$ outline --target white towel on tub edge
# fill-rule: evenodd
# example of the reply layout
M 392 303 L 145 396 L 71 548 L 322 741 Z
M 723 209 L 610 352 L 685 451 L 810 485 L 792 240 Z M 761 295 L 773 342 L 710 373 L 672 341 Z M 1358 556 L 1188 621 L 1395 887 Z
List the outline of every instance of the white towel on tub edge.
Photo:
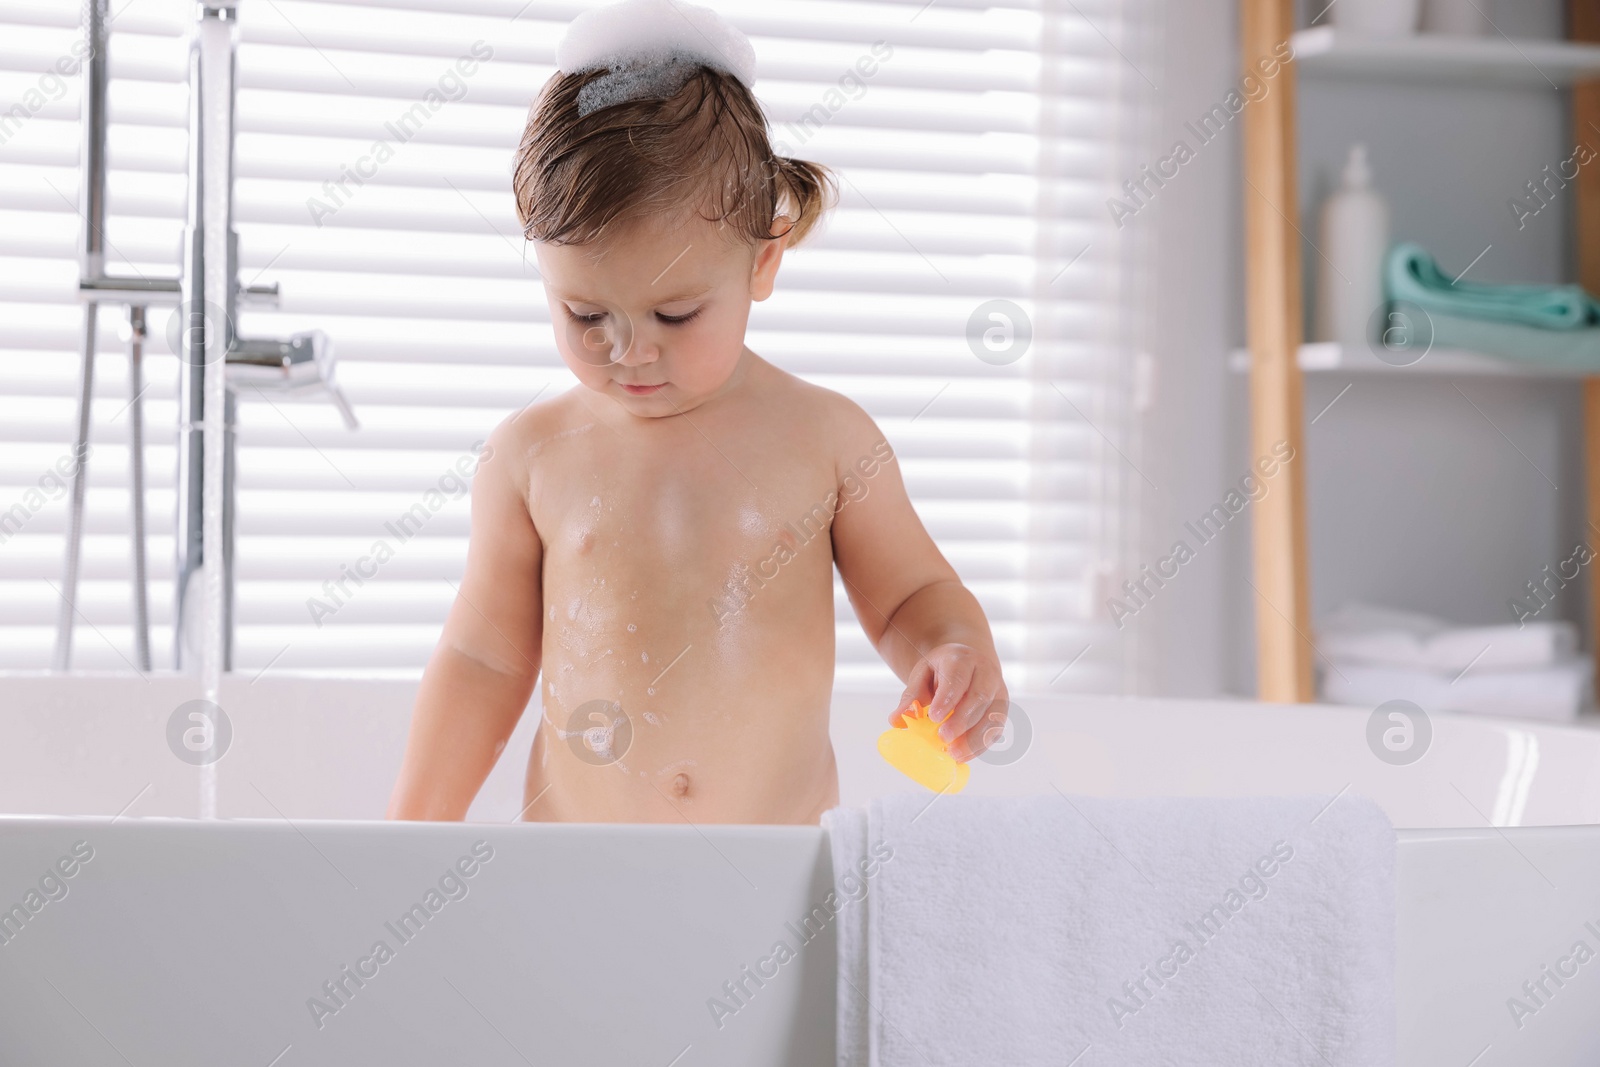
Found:
M 1160 1065 L 1393 1067 L 1395 1051 L 1395 833 L 1380 808 L 1348 793 L 1340 796 L 1230 799 L 991 798 L 905 794 L 876 799 L 866 810 L 836 809 L 827 816 L 837 881 L 877 854 L 863 906 L 839 911 L 838 1062 L 842 1067 L 1033 1067 L 1154 1067 Z

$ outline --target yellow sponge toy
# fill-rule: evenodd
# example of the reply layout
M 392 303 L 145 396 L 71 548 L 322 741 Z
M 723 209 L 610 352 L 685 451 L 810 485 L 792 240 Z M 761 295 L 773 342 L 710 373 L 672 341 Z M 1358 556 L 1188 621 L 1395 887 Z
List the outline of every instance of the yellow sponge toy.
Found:
M 970 767 L 953 759 L 947 752 L 945 742 L 937 735 L 938 726 L 928 718 L 926 708 L 914 700 L 911 712 L 900 715 L 901 724 L 879 735 L 878 749 L 883 758 L 898 770 L 929 790 L 942 793 L 959 793 L 966 785 L 970 776 Z

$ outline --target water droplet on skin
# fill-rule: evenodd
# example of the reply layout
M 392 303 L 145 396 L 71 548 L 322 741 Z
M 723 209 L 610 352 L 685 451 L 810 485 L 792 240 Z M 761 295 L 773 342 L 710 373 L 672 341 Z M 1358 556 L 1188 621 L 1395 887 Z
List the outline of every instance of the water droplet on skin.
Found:
M 655 695 L 656 691 L 655 687 L 647 687 L 647 695 Z
M 629 623 L 626 628 L 628 632 L 632 633 L 637 631 L 637 624 L 633 623 Z
M 649 662 L 649 657 L 647 652 L 641 652 L 641 661 L 647 663 Z
M 599 507 L 601 504 L 601 498 L 597 495 L 592 498 L 589 506 L 595 507 Z
M 556 617 L 556 609 L 555 605 L 551 604 L 548 611 L 548 617 L 550 621 L 554 621 Z
M 647 723 L 659 726 L 660 724 L 659 720 L 653 712 L 645 711 L 642 716 Z

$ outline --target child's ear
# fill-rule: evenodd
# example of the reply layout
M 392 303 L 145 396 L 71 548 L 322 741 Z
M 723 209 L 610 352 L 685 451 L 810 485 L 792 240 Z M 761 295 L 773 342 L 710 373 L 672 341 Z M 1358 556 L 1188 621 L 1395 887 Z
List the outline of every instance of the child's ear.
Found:
M 787 241 L 786 232 L 791 222 L 786 216 L 779 216 L 775 221 L 774 228 L 785 235 L 763 241 L 757 250 L 752 265 L 751 288 L 751 298 L 756 301 L 763 301 L 771 295 L 774 289 L 776 276 Z

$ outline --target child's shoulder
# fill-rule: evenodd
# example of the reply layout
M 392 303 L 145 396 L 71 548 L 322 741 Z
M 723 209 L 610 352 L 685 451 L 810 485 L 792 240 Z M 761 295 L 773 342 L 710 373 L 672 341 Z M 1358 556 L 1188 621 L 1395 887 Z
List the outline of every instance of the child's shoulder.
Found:
M 809 381 L 768 363 L 769 372 L 768 403 L 778 410 L 790 412 L 794 416 L 820 428 L 831 438 L 845 442 L 867 435 L 878 437 L 882 436 L 871 416 L 858 402 L 836 391 Z
M 537 398 L 505 416 L 492 430 L 488 439 L 490 447 L 515 459 L 520 466 L 526 467 L 549 441 L 569 432 L 578 424 L 592 420 L 575 420 L 575 404 L 572 391 L 568 390 L 553 396 Z
M 893 449 L 873 418 L 860 403 L 838 392 L 774 367 L 769 393 L 765 398 L 768 407 L 786 419 L 817 444 L 820 454 L 828 456 L 841 480 L 865 462 L 885 463 L 893 458 Z

